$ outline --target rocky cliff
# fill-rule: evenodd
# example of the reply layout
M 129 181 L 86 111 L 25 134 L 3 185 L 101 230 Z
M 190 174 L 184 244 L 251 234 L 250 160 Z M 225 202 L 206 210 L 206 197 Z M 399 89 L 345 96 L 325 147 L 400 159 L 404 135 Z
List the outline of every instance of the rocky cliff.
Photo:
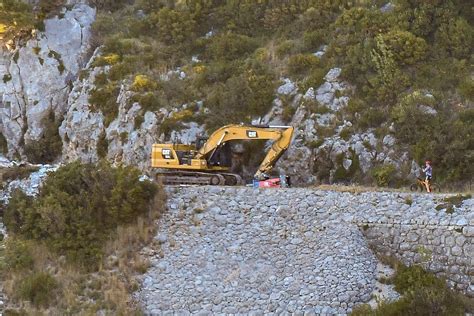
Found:
M 0 53 L 0 126 L 0 131 L 6 139 L 8 144 L 8 157 L 24 158 L 24 146 L 41 138 L 44 131 L 44 120 L 50 112 L 54 112 L 57 117 L 62 117 L 68 109 L 68 100 L 71 89 L 81 70 L 87 62 L 91 54 L 91 26 L 95 18 L 95 9 L 85 4 L 74 4 L 68 9 L 64 8 L 60 15 L 44 21 L 44 31 L 35 31 L 31 39 L 24 44 L 12 50 L 2 47 Z

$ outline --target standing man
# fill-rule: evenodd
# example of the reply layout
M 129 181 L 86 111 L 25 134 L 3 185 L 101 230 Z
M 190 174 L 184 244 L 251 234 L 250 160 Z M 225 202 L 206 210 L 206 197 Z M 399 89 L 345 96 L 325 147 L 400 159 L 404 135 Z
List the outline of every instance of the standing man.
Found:
M 432 169 L 431 162 L 430 160 L 426 160 L 425 163 L 425 168 L 422 168 L 422 170 L 425 174 L 425 184 L 427 192 L 431 192 L 431 189 L 430 182 L 432 178 Z

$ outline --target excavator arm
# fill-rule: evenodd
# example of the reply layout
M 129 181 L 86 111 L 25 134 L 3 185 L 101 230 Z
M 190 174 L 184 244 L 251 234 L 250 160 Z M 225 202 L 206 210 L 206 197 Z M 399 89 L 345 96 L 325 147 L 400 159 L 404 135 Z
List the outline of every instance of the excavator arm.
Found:
M 266 173 L 271 170 L 279 159 L 288 148 L 291 142 L 294 128 L 293 127 L 289 127 L 281 133 L 281 137 L 276 141 L 272 145 L 269 151 L 260 165 L 254 177 L 256 179 L 262 179 L 266 177 Z
M 265 158 L 260 165 L 255 175 L 255 179 L 261 179 L 265 177 L 265 173 L 272 169 L 277 161 L 288 148 L 291 142 L 294 128 L 290 126 L 255 126 L 233 125 L 228 125 L 219 129 L 212 134 L 207 141 L 199 150 L 195 158 L 198 159 L 205 159 L 210 160 L 219 147 L 231 140 L 275 140 Z

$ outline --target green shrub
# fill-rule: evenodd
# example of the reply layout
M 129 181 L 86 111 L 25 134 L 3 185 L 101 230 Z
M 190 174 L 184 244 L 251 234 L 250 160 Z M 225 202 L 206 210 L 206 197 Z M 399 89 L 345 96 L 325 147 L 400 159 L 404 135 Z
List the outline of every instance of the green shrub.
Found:
M 339 135 L 343 140 L 348 141 L 353 133 L 353 129 L 351 128 L 345 128 L 340 131 Z
M 172 131 L 178 131 L 184 128 L 184 125 L 178 120 L 171 118 L 167 118 L 169 119 L 165 119 L 161 124 L 158 131 L 166 136 L 170 136 Z
M 40 0 L 38 4 L 39 18 L 44 19 L 59 14 L 60 10 L 64 7 L 66 1 L 64 0 Z
M 331 111 L 327 106 L 323 105 L 321 105 L 318 101 L 314 100 L 306 100 L 305 103 L 305 105 L 310 113 L 323 114 L 330 113 Z M 333 135 L 333 133 L 332 132 L 329 136 Z
M 5 249 L 5 255 L 4 259 L 5 263 L 5 272 L 12 270 L 30 270 L 33 268 L 34 262 L 32 255 L 32 245 L 28 241 L 22 240 L 18 240 L 9 238 L 6 242 Z
M 4 74 L 3 77 L 3 83 L 6 84 L 8 82 L 12 80 L 12 76 L 9 74 Z
M 422 267 L 418 266 L 414 266 L 408 267 L 402 265 L 398 269 L 396 274 L 393 280 L 395 286 L 395 290 L 401 294 L 405 294 L 413 291 L 418 288 L 428 287 L 432 287 L 441 288 L 445 287 L 445 281 L 438 278 L 432 274 L 425 271 Z
M 4 135 L 0 132 L 0 154 L 1 154 L 5 155 L 8 151 L 8 146 L 7 141 Z
M 314 30 L 323 30 L 329 25 L 333 23 L 335 19 L 339 14 L 342 8 L 337 1 L 326 2 L 320 1 L 312 1 L 311 6 L 301 15 L 299 20 L 297 21 L 297 25 L 303 30 L 310 32 Z
M 343 162 L 346 154 L 342 153 L 336 157 L 336 169 L 333 176 L 333 181 L 337 183 L 340 182 L 349 182 L 355 178 L 358 172 L 360 172 L 360 162 L 358 156 L 353 149 L 349 149 L 351 155 L 350 158 L 352 162 L 350 167 L 346 170 L 343 165 Z
M 21 280 L 18 286 L 17 291 L 18 295 L 22 300 L 29 301 L 36 307 L 48 307 L 55 297 L 55 292 L 58 288 L 58 284 L 54 277 L 48 273 L 44 272 L 37 272 L 27 276 Z
M 120 138 L 120 139 L 122 143 L 122 144 L 126 142 L 128 138 L 129 134 L 128 136 L 128 132 L 123 132 L 119 134 Z
M 301 90 L 302 92 L 306 92 L 309 88 L 314 87 L 312 88 L 316 89 L 321 86 L 324 82 L 324 78 L 327 73 L 327 69 L 325 68 L 314 68 L 316 69 L 312 69 L 310 73 L 305 77 L 301 85 Z
M 458 208 L 462 206 L 464 200 L 466 200 L 472 198 L 472 195 L 468 194 L 464 195 L 460 194 L 457 194 L 457 195 L 444 198 L 443 201 L 444 202 L 449 205 L 454 206 L 455 206 Z
M 97 88 L 92 90 L 89 98 L 89 102 L 93 105 L 95 109 L 100 111 L 105 115 L 104 123 L 106 127 L 117 117 L 118 113 L 118 105 L 116 101 L 120 91 L 119 87 L 112 83 L 110 83 L 101 88 Z
M 285 122 L 290 122 L 294 115 L 296 111 L 296 108 L 290 105 L 288 105 L 283 108 L 282 117 Z
M 105 131 L 102 131 L 98 138 L 97 145 L 96 150 L 97 148 L 97 153 L 98 157 L 102 159 L 106 157 L 108 152 L 108 147 L 109 145 L 108 140 L 107 140 Z
M 50 110 L 49 114 L 44 118 L 42 122 L 44 130 L 43 134 L 39 140 L 31 141 L 25 145 L 25 154 L 30 162 L 35 163 L 52 163 L 62 154 L 62 141 L 59 132 L 59 127 L 61 124 L 61 119 L 57 118 L 53 110 Z
M 361 111 L 359 119 L 356 122 L 357 126 L 364 129 L 366 128 L 377 127 L 381 124 L 386 120 L 386 116 L 385 112 L 381 109 L 373 108 L 365 108 Z
M 309 51 L 314 53 L 321 46 L 325 43 L 325 37 L 323 31 L 319 30 L 315 31 L 305 32 L 303 35 L 303 40 L 305 49 Z
M 0 13 L 0 34 L 4 39 L 5 42 L 15 37 L 23 31 L 28 31 L 32 29 L 36 19 L 34 18 L 31 5 L 22 1 L 14 0 L 8 1 L 2 1 L 2 9 Z
M 231 123 L 249 122 L 252 118 L 265 115 L 271 107 L 276 87 L 276 80 L 270 73 L 263 70 L 255 71 L 251 69 L 245 73 L 227 80 L 224 84 L 220 84 L 213 87 L 208 96 L 206 103 L 211 111 L 207 117 L 207 122 L 210 129 Z
M 136 102 L 139 103 L 142 108 L 144 112 L 149 111 L 154 111 L 159 109 L 160 103 L 159 97 L 155 93 L 151 92 L 148 92 L 144 94 L 135 94 L 131 99 L 132 102 Z
M 131 224 L 138 216 L 147 214 L 157 189 L 153 183 L 146 181 L 139 181 L 139 171 L 129 167 L 112 168 L 109 164 L 102 162 L 97 165 L 88 164 L 84 165 L 76 162 L 60 168 L 57 172 L 49 176 L 41 189 L 38 197 L 33 199 L 20 192 L 15 193 L 5 211 L 5 224 L 9 232 L 18 237 L 44 241 L 49 248 L 58 253 L 64 254 L 69 261 L 92 270 L 97 267 L 103 252 L 104 244 L 119 225 Z
M 378 167 L 375 167 L 372 172 L 372 176 L 378 186 L 382 187 L 386 187 L 392 184 L 392 183 L 395 179 L 396 175 L 396 168 L 394 165 L 390 164 L 386 164 Z
M 462 315 L 473 311 L 474 304 L 471 300 L 448 289 L 444 280 L 438 278 L 431 273 L 424 271 L 421 267 L 417 266 L 408 267 L 400 265 L 396 268 L 396 273 L 392 280 L 395 285 L 395 289 L 403 295 L 398 301 L 392 302 L 383 301 L 378 303 L 377 309 L 373 310 L 370 306 L 365 304 L 355 308 L 351 314 L 353 316 L 388 316 L 407 315 L 411 316 L 426 315 Z
M 218 35 L 212 38 L 208 48 L 207 53 L 211 59 L 218 60 L 223 60 L 228 61 L 242 58 L 248 56 L 258 48 L 258 42 L 254 39 L 247 36 L 233 33 L 227 33 Z
M 263 20 L 265 29 L 274 31 L 282 27 L 291 23 L 295 19 L 298 12 L 298 7 L 287 4 L 286 5 L 282 4 L 283 5 L 267 8 L 264 15 Z
M 115 11 L 121 9 L 125 5 L 129 4 L 129 0 L 90 0 L 89 3 L 93 6 L 105 12 Z
M 297 41 L 293 40 L 285 40 L 277 45 L 276 50 L 276 52 L 277 56 L 281 58 L 298 52 L 299 48 L 299 44 Z
M 135 117 L 134 122 L 134 128 L 135 130 L 139 129 L 144 121 L 144 116 L 143 114 L 139 114 Z
M 319 58 L 311 54 L 298 54 L 290 57 L 288 61 L 287 71 L 291 75 L 301 75 L 309 73 L 312 69 L 319 66 L 320 62 Z
M 454 21 L 451 21 L 440 26 L 440 27 L 436 33 L 436 42 L 437 54 L 443 54 L 460 59 L 467 58 L 472 54 L 472 48 L 474 45 L 474 27 L 462 18 L 458 18 Z
M 193 37 L 196 25 L 192 17 L 188 12 L 175 10 L 165 7 L 157 12 L 153 12 L 147 17 L 145 22 L 146 28 L 146 32 L 156 32 L 156 34 L 160 40 L 167 44 L 180 44 Z
M 424 39 L 417 37 L 410 32 L 394 30 L 382 35 L 381 36 L 382 41 L 386 44 L 388 48 L 392 53 L 395 61 L 403 65 L 411 65 L 416 63 L 424 59 L 427 53 L 428 47 Z

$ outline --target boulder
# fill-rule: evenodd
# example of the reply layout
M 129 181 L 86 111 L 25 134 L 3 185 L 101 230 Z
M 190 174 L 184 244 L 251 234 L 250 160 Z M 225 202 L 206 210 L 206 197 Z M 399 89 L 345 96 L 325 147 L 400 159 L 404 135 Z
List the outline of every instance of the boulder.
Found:
M 283 79 L 284 83 L 284 84 L 279 87 L 278 86 L 277 92 L 278 94 L 285 95 L 293 95 L 297 93 L 297 88 L 296 84 L 291 81 L 290 79 L 286 78 Z

